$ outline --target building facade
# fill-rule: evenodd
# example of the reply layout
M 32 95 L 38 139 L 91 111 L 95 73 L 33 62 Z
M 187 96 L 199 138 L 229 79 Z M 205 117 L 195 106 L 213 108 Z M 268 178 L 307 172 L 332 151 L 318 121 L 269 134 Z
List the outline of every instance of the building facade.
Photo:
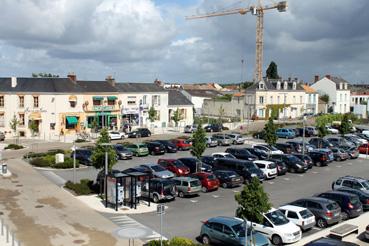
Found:
M 305 84 L 302 84 L 302 88 L 304 89 L 305 93 L 305 98 L 304 102 L 305 104 L 304 109 L 306 114 L 310 114 L 314 115 L 318 113 L 319 95 L 313 88 Z
M 194 106 L 191 101 L 186 98 L 179 90 L 168 90 L 168 94 L 169 98 L 168 108 L 169 126 L 173 127 L 174 125 L 175 127 L 175 122 L 173 119 L 174 114 L 178 110 L 180 119 L 178 123 L 178 127 L 183 127 L 187 125 L 192 125 L 194 121 L 194 117 L 193 119 L 194 114 L 193 110 Z
M 203 105 L 205 99 L 211 99 L 224 95 L 214 90 L 206 90 L 200 89 L 202 90 L 196 89 L 197 90 L 191 89 L 185 89 L 180 92 L 184 93 L 182 94 L 188 98 L 194 106 L 196 116 L 197 115 L 202 115 L 206 116 L 208 112 L 203 112 L 202 107 L 203 109 Z
M 226 118 L 232 118 L 237 119 L 242 121 L 242 120 L 246 118 L 245 109 L 245 94 L 241 93 L 237 93 L 232 96 L 232 97 L 230 101 L 218 99 L 205 99 L 203 103 L 203 105 L 202 112 L 206 115 L 210 117 L 219 118 L 219 117 Z

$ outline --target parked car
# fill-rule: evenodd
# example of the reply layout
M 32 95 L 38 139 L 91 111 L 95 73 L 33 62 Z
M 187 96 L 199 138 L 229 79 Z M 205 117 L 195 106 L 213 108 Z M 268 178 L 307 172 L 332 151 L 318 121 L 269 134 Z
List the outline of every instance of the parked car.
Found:
M 218 142 L 215 138 L 208 136 L 205 137 L 206 145 L 208 147 L 214 147 L 218 146 Z
M 252 137 L 256 139 L 264 139 L 265 137 L 265 131 L 264 130 L 262 131 L 256 132 L 252 134 Z
M 283 161 L 286 165 L 290 173 L 291 172 L 299 172 L 301 173 L 306 172 L 306 171 L 308 168 L 306 164 L 295 156 L 288 154 L 274 154 L 276 155 L 271 155 L 270 159 L 273 161 L 274 160 L 279 160 Z
M 116 144 L 113 146 L 119 159 L 125 160 L 128 159 L 132 159 L 133 154 L 132 151 L 131 151 L 127 149 L 121 144 Z
M 110 139 L 113 140 L 120 140 L 124 139 L 124 134 L 123 132 L 113 131 L 109 131 L 108 134 Z
M 163 179 L 170 178 L 174 177 L 174 174 L 170 171 L 167 170 L 163 167 L 157 164 L 143 164 L 139 166 L 147 171 L 144 172 L 149 173 L 151 173 L 154 177 L 163 178 Z
M 183 158 L 179 158 L 178 160 L 180 161 L 186 166 L 190 169 L 190 173 L 195 173 L 199 171 L 206 172 L 212 172 L 212 166 L 206 164 L 201 162 L 199 159 L 192 157 L 187 157 Z
M 175 183 L 176 187 L 178 196 L 182 198 L 186 196 L 190 196 L 197 195 L 200 193 L 202 187 L 201 183 L 197 178 L 187 177 L 175 177 L 172 179 Z
M 333 147 L 333 143 L 332 145 L 328 140 L 321 138 L 315 137 L 317 138 L 311 138 L 309 141 L 309 143 L 313 145 L 316 148 L 329 148 Z
M 359 156 L 359 151 L 356 147 L 344 146 L 340 146 L 340 148 L 348 153 L 348 154 L 351 160 L 352 159 L 357 159 Z
M 196 131 L 197 129 L 197 125 L 186 125 L 184 128 L 184 133 L 192 133 Z
M 330 162 L 334 161 L 334 156 L 332 150 L 328 148 L 323 148 L 321 149 L 316 149 L 316 151 L 324 153 L 326 153 L 328 157 L 329 161 L 332 161 Z
M 368 141 L 369 141 L 369 135 L 367 134 L 360 133 L 356 133 L 357 136 Z
M 341 216 L 343 220 L 360 216 L 363 212 L 363 208 L 358 196 L 353 194 L 340 191 L 326 191 L 328 192 L 324 192 L 317 195 L 315 196 L 325 198 L 336 202 L 341 208 Z
M 322 237 L 303 245 L 306 246 L 360 246 L 357 244 L 345 241 L 343 241 L 339 239 L 330 238 L 326 237 Z
M 369 240 L 369 224 L 366 228 L 366 231 L 364 233 L 364 237 L 367 239 L 365 240 Z
M 347 134 L 343 136 L 345 137 L 349 137 L 353 139 L 354 139 L 359 142 L 359 146 L 361 144 L 368 144 L 368 140 L 365 139 L 358 136 L 359 135 L 351 134 Z
M 146 180 L 142 183 L 141 190 L 141 197 L 154 200 L 152 201 L 156 203 L 157 203 L 161 201 L 174 200 L 175 198 L 176 192 L 176 188 L 174 180 L 166 179 L 155 178 L 150 180 L 150 181 Z
M 349 159 L 349 154 L 345 151 L 339 148 L 333 147 L 335 148 L 331 148 L 332 153 L 333 152 L 335 162 L 336 161 L 343 161 Z
M 291 141 L 286 141 L 286 143 L 291 145 L 294 151 L 294 152 L 301 153 L 303 152 L 303 150 L 304 145 L 303 141 L 298 141 L 295 140 Z M 306 153 L 310 151 L 312 151 L 314 150 L 314 146 L 310 145 L 310 144 L 305 142 L 305 151 L 304 151 Z
M 295 138 L 296 135 L 294 131 L 290 129 L 286 128 L 279 128 L 278 130 L 277 128 L 276 134 L 278 138 L 287 138 L 285 139 L 291 138 Z
M 175 159 L 159 159 L 157 162 L 159 165 L 173 173 L 177 176 L 185 176 L 189 174 L 191 170 L 180 161 Z
M 217 170 L 213 172 L 216 177 L 217 177 L 219 181 L 221 186 L 224 188 L 230 188 L 242 185 L 244 181 L 242 177 L 235 172 L 234 171 L 226 170 Z
M 234 145 L 240 144 L 244 144 L 246 139 L 240 134 L 236 133 L 230 133 L 232 134 L 227 134 L 227 135 L 231 140 Z
M 264 174 L 267 179 L 275 178 L 278 174 L 277 166 L 274 162 L 270 161 L 260 160 L 256 160 L 252 162 L 264 173 Z
M 316 225 L 320 228 L 325 228 L 329 225 L 335 224 L 341 221 L 341 209 L 338 204 L 334 201 L 325 198 L 317 197 L 311 197 L 307 198 L 302 198 L 288 204 L 309 209 L 315 216 L 316 221 Z
M 354 143 L 349 141 L 344 138 L 338 137 L 330 137 L 326 138 L 332 145 L 337 147 L 342 146 L 357 146 Z
M 234 156 L 238 159 L 253 161 L 259 158 L 256 156 L 252 154 L 247 150 L 242 148 L 228 148 L 224 151 Z
M 0 141 L 4 141 L 5 140 L 5 136 L 4 132 L 0 132 Z
M 314 151 L 309 152 L 308 154 L 312 160 L 314 165 L 318 166 L 318 167 L 322 166 L 326 166 L 327 165 L 331 162 L 329 157 L 328 154 L 323 152 L 314 150 Z
M 292 145 L 288 143 L 276 143 L 274 146 L 278 149 L 282 151 L 283 153 L 287 154 L 291 154 L 292 152 L 296 152 L 295 151 Z
M 200 160 L 204 163 L 213 167 L 216 160 L 216 158 L 212 156 L 204 156 L 200 157 Z
M 369 144 L 362 144 L 364 145 L 360 145 L 358 148 L 360 154 L 365 154 L 365 155 L 369 153 Z
M 263 151 L 268 155 L 273 154 L 282 154 L 284 153 L 280 150 L 279 150 L 273 146 L 272 146 L 265 144 L 256 144 L 252 146 L 253 148 Z
M 145 128 L 137 128 L 137 129 L 128 133 L 128 137 L 131 138 L 150 137 L 151 135 L 151 131 L 149 129 Z
M 149 151 L 146 145 L 147 144 L 139 143 L 137 144 L 130 144 L 126 146 L 126 150 L 127 149 L 133 153 L 133 155 L 137 156 L 145 156 L 149 155 Z
M 335 182 L 332 183 L 332 189 L 334 190 L 345 187 L 361 190 L 369 194 L 369 181 L 366 179 L 360 177 L 348 176 L 338 178 Z
M 361 145 L 366 143 L 363 143 L 357 138 L 351 135 L 344 135 L 343 138 L 350 142 L 354 143 L 356 146 L 360 146 Z
M 279 176 L 284 175 L 288 172 L 288 168 L 285 163 L 281 160 L 273 160 L 269 158 L 265 160 L 270 161 L 271 161 L 275 163 L 277 167 L 277 175 Z
M 79 163 L 82 164 L 89 166 L 93 165 L 92 164 L 92 150 L 88 149 L 77 148 L 75 151 L 75 155 L 76 161 L 77 159 Z M 74 152 L 73 150 L 70 157 L 73 158 L 74 154 Z
M 217 244 L 215 245 L 244 246 L 245 244 L 246 230 L 244 221 L 238 218 L 234 217 L 215 217 L 209 219 L 202 224 L 200 235 L 200 240 L 202 244 L 206 245 L 210 245 Z M 266 246 L 270 245 L 269 239 L 262 234 L 257 232 L 253 232 L 252 236 L 253 242 L 246 245 L 249 246 Z M 251 238 L 251 228 L 247 230 L 247 234 L 248 238 Z
M 246 182 L 250 182 L 253 177 L 257 178 L 262 182 L 265 178 L 264 174 L 253 162 L 249 161 L 235 159 L 229 158 L 218 158 L 214 164 L 214 170 L 231 170 L 236 172 L 241 176 L 243 177 Z
M 286 206 L 281 206 L 279 209 L 286 217 L 288 219 L 295 224 L 300 227 L 302 231 L 305 231 L 310 229 L 314 227 L 316 223 L 315 217 L 313 213 L 309 210 L 305 208 L 292 205 L 284 205 Z
M 312 136 L 317 136 L 318 134 L 318 129 L 317 131 L 316 127 L 311 126 L 307 126 L 306 128 L 305 126 L 305 133 L 306 131 L 307 135 Z
M 148 149 L 150 154 L 152 155 L 163 154 L 165 153 L 165 149 L 164 145 L 161 144 L 161 143 L 153 141 L 154 142 L 147 142 L 145 143 Z
M 212 137 L 219 143 L 217 144 L 223 146 L 230 145 L 232 144 L 232 140 L 227 135 L 223 134 L 214 134 Z
M 302 235 L 300 228 L 286 218 L 284 214 L 280 211 L 273 208 L 268 212 L 263 214 L 263 222 L 260 224 L 253 222 L 249 222 L 255 230 L 267 236 L 271 240 L 274 245 L 279 245 L 289 243 L 294 243 L 300 240 Z
M 165 152 L 170 153 L 175 153 L 177 152 L 177 148 L 175 144 L 171 141 L 167 140 L 156 140 L 156 142 L 158 142 L 165 146 Z
M 338 129 L 336 129 L 330 126 L 326 126 L 326 129 L 328 133 L 333 134 L 338 134 L 339 133 Z
M 172 142 L 174 143 L 178 150 L 188 150 L 192 147 L 192 143 L 189 140 L 185 139 L 174 139 Z
M 308 167 L 310 169 L 312 168 L 314 164 L 313 161 L 309 155 L 306 155 L 294 153 L 293 155 L 300 159 L 301 161 L 305 162 L 305 163 Z
M 261 150 L 254 148 L 243 148 L 246 149 L 248 151 L 252 154 L 258 157 L 259 160 L 264 160 L 268 158 L 268 154 Z
M 221 132 L 222 130 L 222 125 L 218 124 L 210 124 L 206 126 L 205 125 L 204 130 L 207 132 Z
M 229 153 L 225 152 L 215 152 L 217 153 L 213 153 L 210 155 L 216 159 L 219 158 L 223 158 L 238 159 L 235 156 Z
M 203 193 L 210 191 L 217 190 L 219 187 L 220 183 L 219 181 L 214 174 L 205 172 L 197 172 L 192 174 L 191 173 L 190 177 L 196 178 L 200 180 L 202 187 L 201 189 Z
M 363 191 L 359 189 L 355 189 L 346 187 L 342 187 L 342 188 L 337 189 L 337 191 L 340 191 L 353 194 L 358 196 L 359 199 L 362 204 L 364 212 L 369 210 L 369 194 L 364 191 Z

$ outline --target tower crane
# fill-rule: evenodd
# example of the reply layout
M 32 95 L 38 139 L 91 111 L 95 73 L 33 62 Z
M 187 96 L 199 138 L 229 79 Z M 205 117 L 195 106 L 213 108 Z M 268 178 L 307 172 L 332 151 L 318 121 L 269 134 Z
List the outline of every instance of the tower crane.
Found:
M 217 12 L 213 12 L 201 15 L 195 15 L 186 17 L 187 20 L 199 19 L 211 17 L 224 16 L 228 15 L 239 14 L 244 15 L 250 12 L 253 15 L 257 17 L 256 26 L 256 60 L 254 76 L 254 81 L 258 81 L 262 80 L 263 55 L 263 47 L 264 43 L 263 39 L 264 25 L 264 12 L 268 10 L 276 9 L 280 12 L 285 12 L 288 6 L 286 1 L 281 1 L 277 3 L 273 3 L 269 5 L 263 5 L 263 0 L 258 0 L 257 5 L 251 5 L 245 8 L 236 8 Z

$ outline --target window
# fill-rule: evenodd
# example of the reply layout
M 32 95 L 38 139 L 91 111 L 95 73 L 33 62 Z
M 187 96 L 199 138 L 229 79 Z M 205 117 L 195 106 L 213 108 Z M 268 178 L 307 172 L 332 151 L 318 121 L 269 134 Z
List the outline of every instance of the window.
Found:
M 280 104 L 280 96 L 278 96 L 277 99 L 277 104 Z
M 0 107 L 4 107 L 4 96 L 0 96 Z
M 277 90 L 280 90 L 281 88 L 281 84 L 278 80 L 277 85 Z
M 344 100 L 347 101 L 347 94 L 344 95 Z
M 108 101 L 108 105 L 113 106 L 115 105 L 115 100 L 110 100 L 108 99 L 107 103 Z
M 212 223 L 211 226 L 212 229 L 216 231 L 222 232 L 223 230 L 223 225 L 219 223 Z
M 33 102 L 34 108 L 38 108 L 39 106 L 39 97 L 38 96 L 34 96 L 33 98 Z
M 152 96 L 152 106 L 160 106 L 160 96 L 159 95 L 156 95 Z
M 296 212 L 290 211 L 288 211 L 287 216 L 287 218 L 298 219 L 298 214 L 297 216 Z
M 93 105 L 96 106 L 102 105 L 102 100 L 93 100 Z
M 264 104 L 264 97 L 262 96 L 259 97 L 259 102 L 260 104 Z
M 285 80 L 284 85 L 284 90 L 287 90 L 288 88 L 288 84 Z
M 259 89 L 264 89 L 264 84 L 265 83 L 261 82 L 259 84 Z
M 22 108 L 24 107 L 24 96 L 19 96 L 19 107 Z
M 4 113 L 0 113 L 0 127 L 4 127 L 5 123 L 4 124 L 5 120 Z
M 228 226 L 224 225 L 224 233 L 228 235 L 233 235 L 234 233 L 233 232 Z
M 145 104 L 143 105 L 147 104 L 147 95 L 144 95 L 142 99 L 142 104 Z
M 19 124 L 20 126 L 24 126 L 25 124 L 25 118 L 24 113 L 19 113 Z
M 340 101 L 343 101 L 343 97 L 341 93 L 340 96 Z
M 270 104 L 273 104 L 273 96 L 270 96 Z
M 293 85 L 293 90 L 297 90 L 296 89 L 297 85 L 296 87 L 296 82 L 294 82 Z
M 158 110 L 156 110 L 155 120 L 160 121 L 160 111 Z
M 127 104 L 130 105 L 136 105 L 136 96 L 128 96 L 128 99 Z
M 344 85 L 344 89 L 347 90 L 348 86 L 346 82 Z

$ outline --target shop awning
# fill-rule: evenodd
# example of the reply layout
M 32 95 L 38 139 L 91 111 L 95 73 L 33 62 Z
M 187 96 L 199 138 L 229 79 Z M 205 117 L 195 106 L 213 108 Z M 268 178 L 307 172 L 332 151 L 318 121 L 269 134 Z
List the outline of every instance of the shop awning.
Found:
M 103 100 L 103 96 L 93 96 L 93 100 L 101 100 L 99 101 Z
M 76 102 L 77 101 L 77 97 L 75 95 L 71 95 L 69 98 L 69 101 Z
M 111 101 L 117 100 L 117 96 L 108 96 L 107 99 Z
M 67 119 L 68 124 L 73 125 L 75 125 L 79 122 L 78 121 L 77 117 L 73 116 L 66 116 L 66 121 Z
M 42 119 L 41 114 L 40 112 L 33 112 L 29 115 L 29 119 L 32 120 L 41 120 Z

